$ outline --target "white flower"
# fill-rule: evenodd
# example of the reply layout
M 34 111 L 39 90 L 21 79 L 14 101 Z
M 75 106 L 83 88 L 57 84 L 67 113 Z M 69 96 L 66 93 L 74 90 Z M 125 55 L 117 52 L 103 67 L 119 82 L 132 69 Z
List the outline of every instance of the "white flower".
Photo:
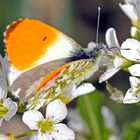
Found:
M 71 85 L 64 93 L 65 94 L 61 94 L 58 98 L 62 100 L 61 101 L 65 102 L 63 103 L 68 103 L 79 96 L 87 94 L 92 92 L 95 91 L 95 87 L 90 83 L 85 83 L 77 87 L 75 84 Z
M 109 28 L 106 32 L 105 36 L 106 42 L 108 47 L 111 48 L 115 47 L 119 49 L 120 47 L 117 37 L 116 32 L 114 28 Z
M 4 103 L 0 103 L 0 127 L 2 124 L 3 119 L 6 119 L 4 120 L 8 121 L 16 114 L 17 110 L 17 104 L 14 102 L 9 98 L 6 99 L 2 101 Z
M 66 117 L 67 113 L 67 109 L 64 103 L 63 103 L 58 99 L 49 103 L 46 109 L 46 118 L 44 118 L 42 114 L 39 111 L 35 110 L 31 110 L 27 111 L 23 114 L 23 118 L 22 118 L 24 123 L 32 130 L 37 130 L 38 132 L 38 140 L 73 140 L 75 139 L 75 135 L 73 131 L 64 124 L 63 123 L 59 123 Z
M 112 28 L 109 28 L 106 33 L 106 37 L 105 35 L 107 46 L 109 47 L 106 55 L 105 58 L 107 62 L 106 63 L 107 68 L 105 72 L 101 75 L 99 79 L 99 83 L 101 83 L 107 80 L 113 76 L 115 74 L 121 69 L 125 67 L 129 64 L 129 60 L 128 62 L 125 58 L 122 57 L 120 53 L 120 49 L 121 49 L 116 35 L 116 31 Z
M 7 89 L 6 76 L 4 72 L 5 72 L 3 61 L 3 59 L 1 55 L 0 56 L 0 101 L 2 99 L 6 99 L 7 95 Z
M 131 66 L 128 68 L 128 69 L 131 74 L 131 75 L 136 76 L 140 76 L 140 64 L 135 64 Z
M 0 63 L 1 61 L 0 68 L 0 127 L 2 124 L 2 122 L 4 118 L 7 122 L 8 121 L 16 114 L 17 108 L 17 104 L 10 99 L 11 98 L 6 98 L 7 96 L 7 87 L 6 80 L 3 68 L 3 63 L 1 55 L 0 58 Z
M 128 39 L 122 43 L 121 50 L 121 55 L 127 59 L 131 61 L 140 62 L 140 42 L 135 39 Z
M 115 68 L 114 64 L 115 54 L 114 54 L 110 51 L 112 58 L 110 56 L 107 61 L 108 61 L 107 64 L 107 70 L 101 75 L 99 79 L 99 83 L 101 83 L 107 80 L 120 70 L 120 68 Z M 119 46 L 120 46 L 118 42 L 115 30 L 113 28 L 109 28 L 106 33 L 105 37 L 107 45 L 110 49 L 114 47 L 117 47 L 119 50 Z
M 132 26 L 130 30 L 130 33 L 132 37 L 138 40 L 140 40 L 140 31 L 137 27 L 133 26 Z
M 119 4 L 121 9 L 122 9 L 127 16 L 134 22 L 137 22 L 139 20 L 140 16 L 140 0 L 125 0 L 125 4 Z
M 136 103 L 140 101 L 140 79 L 139 79 L 135 77 L 132 76 L 128 79 L 130 80 L 131 88 L 127 90 L 129 91 L 126 92 L 126 94 L 123 100 L 123 103 L 131 104 L 132 103 Z
M 9 139 L 6 135 L 2 134 L 0 134 L 0 140 L 9 140 Z

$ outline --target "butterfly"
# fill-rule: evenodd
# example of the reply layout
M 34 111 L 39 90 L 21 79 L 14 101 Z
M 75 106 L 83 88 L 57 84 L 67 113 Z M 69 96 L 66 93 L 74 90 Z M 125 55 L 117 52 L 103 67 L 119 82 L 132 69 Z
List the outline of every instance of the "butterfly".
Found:
M 76 92 L 78 95 L 78 92 L 87 90 L 88 92 L 93 91 L 94 88 L 88 83 L 81 87 L 80 86 L 81 82 L 85 80 L 90 78 L 99 67 L 95 64 L 95 60 L 100 50 L 101 50 L 105 47 L 99 44 L 90 44 L 88 48 L 82 48 L 79 44 L 69 37 L 63 33 L 49 25 L 35 19 L 25 18 L 13 22 L 11 25 L 7 26 L 4 36 L 5 49 L 7 56 L 5 64 L 7 66 L 9 86 L 13 94 L 19 97 L 22 101 L 27 102 L 28 108 L 32 109 L 35 108 L 39 109 L 42 105 L 47 104 L 52 100 L 58 97 L 60 98 L 64 98 L 64 94 L 68 94 L 66 99 L 65 97 L 65 102 L 69 102 L 71 98 L 69 97 L 70 92 Z

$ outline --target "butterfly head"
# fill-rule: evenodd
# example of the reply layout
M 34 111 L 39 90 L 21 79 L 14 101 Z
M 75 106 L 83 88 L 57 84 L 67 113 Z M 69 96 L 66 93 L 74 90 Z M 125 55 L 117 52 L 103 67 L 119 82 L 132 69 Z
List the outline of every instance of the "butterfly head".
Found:
M 91 42 L 87 45 L 89 46 L 85 49 L 85 52 L 87 55 L 88 56 L 90 57 L 88 58 L 95 59 L 100 55 L 102 54 L 102 51 L 103 53 L 106 49 L 106 45 L 105 45 L 102 43 L 97 43 Z

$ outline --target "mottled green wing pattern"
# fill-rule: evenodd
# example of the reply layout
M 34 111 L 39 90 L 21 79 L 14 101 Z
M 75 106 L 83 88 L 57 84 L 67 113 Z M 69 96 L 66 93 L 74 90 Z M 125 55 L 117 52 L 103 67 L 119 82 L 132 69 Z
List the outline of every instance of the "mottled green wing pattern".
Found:
M 50 81 L 46 83 L 46 85 L 34 94 L 29 97 L 28 102 L 27 109 L 39 109 L 41 106 L 46 105 L 51 101 L 57 98 L 58 96 L 63 95 L 68 88 L 69 87 L 74 84 L 77 86 L 84 80 L 85 80 L 92 76 L 95 71 L 94 65 L 93 64 L 93 60 L 89 59 L 82 59 L 84 60 L 80 60 L 68 63 L 66 67 L 63 68 L 60 73 L 51 80 Z

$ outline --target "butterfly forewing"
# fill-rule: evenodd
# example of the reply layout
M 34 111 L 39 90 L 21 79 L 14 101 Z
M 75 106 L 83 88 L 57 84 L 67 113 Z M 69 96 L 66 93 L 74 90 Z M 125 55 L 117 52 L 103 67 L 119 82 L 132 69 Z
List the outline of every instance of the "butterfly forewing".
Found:
M 4 34 L 5 38 L 4 40 L 6 48 L 6 52 L 11 63 L 16 69 L 23 71 L 25 71 L 32 68 L 44 63 L 55 60 L 69 57 L 71 53 L 72 52 L 76 49 L 81 49 L 77 43 L 73 40 L 68 37 L 61 32 L 54 28 L 40 21 L 34 19 L 24 18 L 26 19 L 21 19 L 12 23 L 12 24 L 8 26 Z

